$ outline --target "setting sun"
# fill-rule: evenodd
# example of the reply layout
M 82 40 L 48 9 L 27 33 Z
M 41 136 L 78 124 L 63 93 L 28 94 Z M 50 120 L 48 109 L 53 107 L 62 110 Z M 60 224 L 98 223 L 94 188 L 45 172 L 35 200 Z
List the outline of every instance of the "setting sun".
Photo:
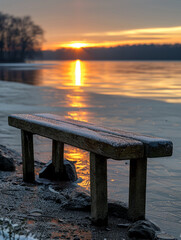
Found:
M 70 48 L 79 49 L 85 47 L 89 47 L 93 44 L 82 42 L 67 42 L 69 43 L 58 44 L 54 45 L 54 47 L 55 49 L 60 48 Z
M 79 49 L 83 47 L 86 47 L 88 45 L 85 43 L 72 43 L 68 45 L 70 46 L 69 47 L 75 48 Z

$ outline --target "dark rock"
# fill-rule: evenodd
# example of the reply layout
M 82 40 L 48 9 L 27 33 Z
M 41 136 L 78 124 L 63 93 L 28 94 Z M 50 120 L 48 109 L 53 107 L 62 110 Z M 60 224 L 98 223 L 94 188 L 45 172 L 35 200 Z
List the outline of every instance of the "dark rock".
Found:
M 66 208 L 70 210 L 71 210 L 90 211 L 91 207 L 91 199 L 90 195 L 87 191 L 80 187 L 79 188 L 73 189 L 71 189 L 65 192 L 64 196 L 66 197 L 67 201 L 64 206 Z M 125 203 L 120 202 L 112 201 L 108 203 L 109 215 L 118 217 L 122 218 L 127 219 L 128 213 L 127 215 L 128 209 Z
M 68 181 L 72 181 L 72 182 L 77 180 L 77 176 L 74 164 L 71 162 L 67 160 L 64 160 L 64 168 L 63 175 L 62 173 L 60 177 L 59 175 L 57 179 L 57 177 L 54 170 L 54 165 L 53 167 L 52 161 L 49 161 L 45 166 L 39 173 L 39 177 L 42 178 L 44 178 L 52 180 Z
M 157 230 L 158 231 L 160 231 L 160 228 L 153 223 L 149 221 L 144 220 L 141 220 L 137 221 L 130 226 L 128 230 L 128 235 L 130 238 L 143 239 L 151 240 L 155 239 Z
M 91 205 L 91 199 L 89 193 L 84 190 L 83 192 L 82 188 L 80 191 L 79 189 L 75 191 L 72 191 L 66 194 L 66 195 L 70 196 L 66 199 L 68 200 L 66 204 L 65 203 L 64 207 L 71 210 L 73 210 L 90 211 Z
M 55 176 L 54 172 L 54 168 L 53 165 L 51 161 L 50 161 L 40 170 L 39 175 L 40 178 L 44 178 L 52 180 L 54 179 L 54 174 Z
M 61 194 L 54 194 L 52 193 L 47 191 L 45 195 L 45 193 L 42 194 L 42 198 L 47 201 L 53 201 L 57 203 L 62 205 L 63 207 L 67 201 L 65 197 Z
M 15 154 L 13 150 L 8 149 L 4 146 L 0 145 L 0 170 L 3 171 L 15 171 L 15 165 L 13 155 Z
M 118 201 L 110 201 L 108 204 L 109 214 L 113 216 L 119 217 L 124 219 L 128 219 L 128 208 L 126 204 L 122 202 Z
M 69 181 L 73 181 L 72 182 L 77 180 L 77 175 L 75 167 L 75 165 L 71 162 L 67 160 L 64 160 L 64 165 L 67 178 Z

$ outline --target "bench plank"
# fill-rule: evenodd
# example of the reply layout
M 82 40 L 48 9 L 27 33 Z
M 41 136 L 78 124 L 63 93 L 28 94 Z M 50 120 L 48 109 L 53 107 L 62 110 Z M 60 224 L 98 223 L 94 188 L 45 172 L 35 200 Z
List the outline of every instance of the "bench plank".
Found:
M 9 125 L 36 134 L 68 144 L 103 156 L 107 158 L 111 158 L 119 160 L 124 160 L 132 158 L 142 158 L 144 155 L 144 146 L 140 141 L 132 139 L 126 137 L 118 136 L 114 135 L 114 134 L 87 128 L 79 123 L 74 122 L 74 123 L 68 120 L 63 121 L 55 119 L 55 115 L 48 115 L 52 118 L 50 118 L 45 115 L 40 115 L 18 114 L 9 116 Z
M 63 169 L 63 164 L 64 144 L 66 144 L 81 148 L 90 152 L 90 173 L 91 195 L 92 200 L 91 207 L 91 214 L 93 223 L 102 225 L 107 224 L 108 207 L 107 206 L 107 158 L 111 158 L 117 160 L 123 160 L 130 159 L 130 173 L 129 196 L 129 217 L 134 220 L 140 219 L 144 219 L 145 215 L 146 187 L 147 157 L 163 157 L 172 155 L 172 142 L 164 139 L 158 138 L 127 132 L 121 130 L 109 129 L 84 122 L 77 121 L 51 114 L 18 114 L 9 116 L 9 125 L 21 129 L 22 135 L 22 143 L 23 171 L 24 181 L 30 182 L 34 181 L 34 167 L 33 144 L 33 134 L 35 134 L 52 139 L 52 161 L 57 179 L 61 178 L 61 174 Z
M 147 136 L 142 134 L 119 130 L 120 129 L 110 129 L 100 126 L 96 126 L 93 124 L 88 123 L 70 119 L 67 119 L 64 117 L 52 114 L 46 114 L 42 113 L 44 114 L 34 114 L 37 116 L 44 117 L 50 119 L 54 119 L 61 122 L 68 122 L 75 125 L 81 124 L 81 126 L 94 131 L 102 132 L 110 134 L 115 136 L 124 137 L 138 141 L 142 142 L 144 145 L 144 149 L 145 155 L 149 158 L 162 157 L 171 156 L 172 154 L 173 145 L 172 142 L 166 139 L 151 136 Z

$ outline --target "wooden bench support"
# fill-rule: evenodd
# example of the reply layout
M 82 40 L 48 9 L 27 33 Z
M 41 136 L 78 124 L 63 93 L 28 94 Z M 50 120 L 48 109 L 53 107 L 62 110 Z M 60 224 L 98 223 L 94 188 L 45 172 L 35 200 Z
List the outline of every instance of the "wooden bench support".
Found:
M 92 222 L 98 225 L 106 225 L 108 221 L 107 185 L 107 159 L 122 160 L 130 159 L 130 172 L 129 195 L 129 208 L 128 213 L 131 220 L 145 219 L 146 193 L 146 182 L 147 158 L 164 157 L 173 155 L 172 154 L 173 145 L 171 141 L 165 139 L 141 135 L 143 134 L 132 133 L 121 130 L 108 129 L 103 127 L 62 117 L 57 115 L 44 113 L 38 114 L 22 114 L 12 115 L 8 117 L 9 125 L 18 128 L 22 130 L 22 146 L 23 168 L 23 179 L 27 182 L 33 182 L 35 177 L 34 172 L 33 139 L 33 133 L 47 138 L 52 139 L 52 162 L 49 166 L 50 172 L 50 176 L 54 176 L 58 180 L 63 179 L 64 173 L 64 143 L 90 152 L 90 171 L 91 207 L 91 212 Z
M 64 170 L 63 167 L 64 169 L 64 143 L 54 140 L 52 140 L 52 161 L 55 171 L 55 179 L 60 180 Z
M 131 159 L 130 162 L 130 174 L 129 193 L 129 211 L 128 209 L 129 218 L 133 220 L 145 219 L 145 215 L 146 197 L 146 182 L 147 162 L 147 158 L 143 158 L 141 159 Z
M 34 169 L 34 157 L 33 140 L 33 134 L 29 132 L 21 130 L 22 147 L 22 151 L 23 169 L 23 180 L 26 182 L 34 182 L 35 178 Z
M 91 214 L 92 222 L 97 225 L 107 225 L 108 221 L 108 213 L 107 192 L 107 160 L 105 157 L 92 153 L 90 153 L 90 172 L 91 202 Z

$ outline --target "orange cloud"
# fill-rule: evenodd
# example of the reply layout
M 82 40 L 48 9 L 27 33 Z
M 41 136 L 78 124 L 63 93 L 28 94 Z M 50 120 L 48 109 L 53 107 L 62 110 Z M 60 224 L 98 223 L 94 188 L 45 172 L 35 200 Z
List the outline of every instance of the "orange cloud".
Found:
M 146 34 L 163 34 L 180 33 L 181 35 L 181 26 L 177 26 L 175 27 L 170 27 L 154 28 L 136 29 L 127 30 L 117 31 L 99 32 L 89 33 L 85 33 L 84 36 L 127 36 L 131 35 Z
M 76 46 L 85 47 L 113 47 L 115 46 L 129 44 L 129 45 L 136 44 L 170 44 L 181 43 L 181 26 L 177 26 L 173 27 L 167 27 L 153 28 L 135 29 L 116 31 L 99 32 L 85 33 L 81 35 L 79 39 L 81 40 L 79 41 L 71 41 L 56 43 L 49 45 L 49 48 L 54 49 L 60 48 L 63 47 L 75 47 L 79 48 Z M 48 45 L 43 48 L 46 49 L 48 48 Z M 85 39 L 85 41 L 83 41 L 80 39 Z

